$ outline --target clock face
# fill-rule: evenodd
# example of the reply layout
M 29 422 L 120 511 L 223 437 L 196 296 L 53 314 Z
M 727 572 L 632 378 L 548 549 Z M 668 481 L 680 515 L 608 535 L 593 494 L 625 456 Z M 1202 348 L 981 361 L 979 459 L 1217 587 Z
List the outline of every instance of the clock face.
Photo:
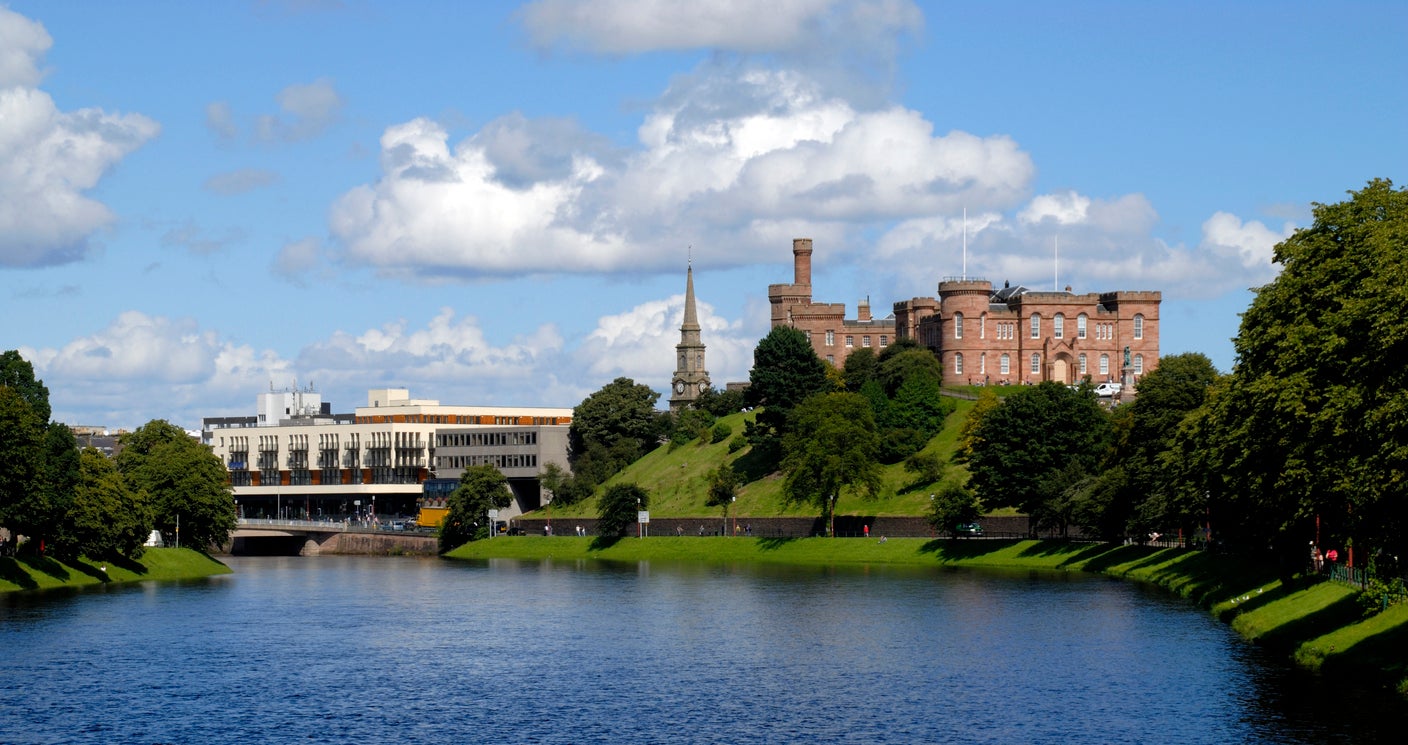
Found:
M 708 388 L 707 382 L 701 381 L 698 384 L 698 391 L 702 394 L 706 392 Z
M 675 389 L 677 393 L 683 393 L 685 389 L 685 383 L 682 381 L 677 381 L 675 385 Z

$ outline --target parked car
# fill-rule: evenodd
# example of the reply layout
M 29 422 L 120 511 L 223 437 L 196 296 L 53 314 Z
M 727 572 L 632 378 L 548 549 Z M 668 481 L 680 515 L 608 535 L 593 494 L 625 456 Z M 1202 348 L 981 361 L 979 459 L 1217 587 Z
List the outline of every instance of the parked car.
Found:
M 1122 389 L 1122 384 L 1115 382 L 1104 382 L 1096 385 L 1094 389 L 1097 396 L 1102 397 L 1110 397 L 1119 395 Z
M 967 523 L 956 526 L 955 531 L 955 535 L 970 536 L 983 536 L 983 529 L 979 523 Z

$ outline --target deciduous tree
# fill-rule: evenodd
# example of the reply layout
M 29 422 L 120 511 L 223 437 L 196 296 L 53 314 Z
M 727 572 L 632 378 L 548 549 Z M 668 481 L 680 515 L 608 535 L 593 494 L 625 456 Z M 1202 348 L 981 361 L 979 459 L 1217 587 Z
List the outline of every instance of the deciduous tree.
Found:
M 849 393 L 817 394 L 805 400 L 795 411 L 783 442 L 784 497 L 790 502 L 812 504 L 821 508 L 823 520 L 833 536 L 835 507 L 844 490 L 848 489 L 866 499 L 878 498 L 881 487 L 880 468 L 878 460 L 879 443 L 869 403 L 861 395 Z
M 619 483 L 609 486 L 600 499 L 599 506 L 597 529 L 599 536 L 606 540 L 617 539 L 626 535 L 632 525 L 637 524 L 637 511 L 649 509 L 649 493 L 637 484 L 629 483 Z
M 224 544 L 235 528 L 237 520 L 233 496 L 225 467 L 210 449 L 178 427 L 163 420 L 154 420 L 119 438 L 123 448 L 117 459 L 117 466 L 133 487 L 146 493 L 152 509 L 154 524 L 169 544 L 177 541 L 179 524 L 179 545 L 205 550 Z
M 493 528 L 488 517 L 488 510 L 508 507 L 513 502 L 506 477 L 495 467 L 488 465 L 466 467 L 461 475 L 459 484 L 447 500 L 447 512 L 440 525 L 438 536 L 439 549 L 443 553 L 471 541 L 486 537 Z

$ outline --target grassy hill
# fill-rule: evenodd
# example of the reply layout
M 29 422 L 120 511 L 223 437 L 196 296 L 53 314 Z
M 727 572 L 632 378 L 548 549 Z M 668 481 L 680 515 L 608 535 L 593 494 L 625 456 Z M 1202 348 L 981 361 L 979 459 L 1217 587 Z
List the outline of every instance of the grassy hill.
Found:
M 732 463 L 741 473 L 750 473 L 750 446 L 731 454 L 726 440 L 717 444 L 695 441 L 680 446 L 662 445 L 625 469 L 607 482 L 602 488 L 617 483 L 637 483 L 651 493 L 650 511 L 655 515 L 673 517 L 700 517 L 717 516 L 720 510 L 705 505 L 708 474 L 725 463 Z M 837 515 L 861 514 L 883 516 L 923 515 L 929 510 L 929 495 L 943 482 L 919 482 L 899 464 L 882 467 L 883 491 L 879 500 L 866 502 L 850 494 L 843 495 L 837 506 Z M 736 503 L 729 513 L 743 517 L 806 516 L 818 513 L 815 507 L 806 505 L 785 505 L 782 493 L 782 479 L 778 473 L 753 476 L 739 491 Z M 957 411 L 948 418 L 942 431 L 928 443 L 924 451 L 937 453 L 947 462 L 955 450 L 958 434 L 974 402 L 959 398 Z M 592 498 L 575 505 L 551 507 L 552 517 L 594 517 L 597 512 L 596 498 Z M 744 422 L 755 415 L 751 412 L 731 415 L 720 419 L 738 435 L 744 431 Z M 950 465 L 944 480 L 960 480 L 965 476 L 961 467 Z

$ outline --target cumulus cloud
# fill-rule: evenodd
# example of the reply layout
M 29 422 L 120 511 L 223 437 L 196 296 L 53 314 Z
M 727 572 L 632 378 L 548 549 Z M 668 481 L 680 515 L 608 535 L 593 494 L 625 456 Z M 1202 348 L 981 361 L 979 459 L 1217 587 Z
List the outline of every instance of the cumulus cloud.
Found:
M 684 4 L 667 0 L 536 0 L 525 7 L 520 16 L 533 44 L 541 48 L 561 48 L 607 54 L 630 54 L 664 50 L 715 49 L 749 53 L 786 52 L 817 45 L 824 46 L 827 36 L 843 31 L 880 45 L 903 31 L 912 31 L 922 26 L 922 14 L 912 3 L 899 0 L 778 0 L 764 5 L 744 0 L 700 0 Z
M 238 195 L 276 184 L 281 179 L 277 172 L 265 169 L 245 168 L 212 176 L 205 181 L 203 186 L 206 190 L 219 195 L 226 196 Z
M 683 321 L 684 295 L 680 294 L 664 300 L 648 301 L 621 313 L 604 316 L 598 320 L 596 328 L 588 334 L 574 355 L 578 366 L 589 374 L 586 380 L 602 385 L 617 377 L 625 376 L 649 384 L 661 384 L 674 356 L 674 346 L 680 342 L 680 327 Z M 727 381 L 746 380 L 752 361 L 752 352 L 758 337 L 744 329 L 742 320 L 730 321 L 718 315 L 710 304 L 696 301 L 696 308 L 701 328 L 701 337 L 706 347 L 706 365 L 715 388 L 722 389 Z
M 52 46 L 52 39 L 42 25 L 0 5 L 0 88 L 37 86 L 43 77 L 38 63 Z
M 1287 222 L 1279 232 L 1271 230 L 1262 223 L 1254 220 L 1244 222 L 1236 216 L 1219 211 L 1202 224 L 1202 247 L 1213 254 L 1233 261 L 1263 278 L 1263 282 L 1273 277 L 1278 270 L 1273 263 L 1274 246 L 1292 235 L 1295 226 Z
M 91 236 L 114 220 L 112 212 L 103 204 L 86 196 L 108 170 L 160 131 L 154 120 L 135 114 L 112 114 L 93 108 L 61 113 L 48 94 L 36 88 L 39 59 L 51 43 L 42 26 L 0 7 L 0 266 L 25 267 L 47 266 L 81 260 L 89 253 Z
M 599 139 L 553 123 L 545 127 L 519 116 L 506 117 L 451 147 L 448 132 L 434 121 L 419 119 L 388 128 L 381 140 L 381 179 L 344 194 L 331 208 L 330 229 L 350 261 L 405 276 L 503 276 L 542 272 L 659 271 L 670 261 L 659 247 L 688 240 L 712 247 L 707 261 L 723 265 L 752 263 L 764 249 L 780 253 L 799 229 L 813 235 L 838 235 L 876 222 L 971 206 L 1005 206 L 1024 196 L 1035 171 L 1029 157 L 1007 137 L 980 137 L 959 131 L 937 136 L 923 116 L 898 106 L 864 112 L 824 92 L 815 82 L 796 72 L 748 69 L 725 81 L 706 76 L 678 81 L 640 125 L 637 145 L 624 154 L 604 147 Z

